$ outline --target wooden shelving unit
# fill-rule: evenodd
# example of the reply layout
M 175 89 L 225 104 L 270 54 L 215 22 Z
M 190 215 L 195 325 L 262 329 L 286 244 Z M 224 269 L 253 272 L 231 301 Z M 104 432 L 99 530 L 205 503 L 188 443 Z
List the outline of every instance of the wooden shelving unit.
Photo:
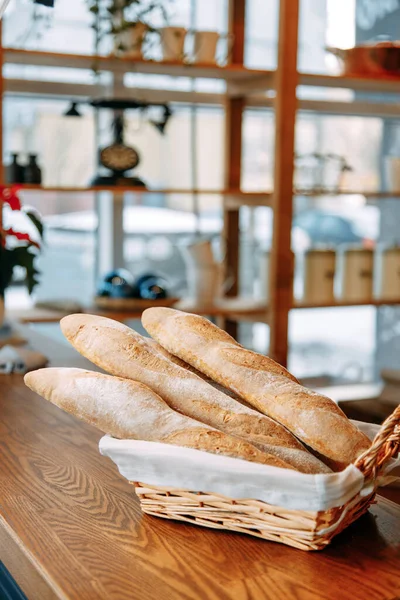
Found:
M 229 0 L 229 32 L 235 39 L 230 64 L 223 67 L 115 58 L 111 56 L 94 56 L 37 51 L 0 47 L 0 61 L 2 65 L 29 65 L 50 68 L 91 70 L 94 65 L 101 71 L 109 71 L 121 84 L 124 74 L 160 75 L 175 78 L 213 79 L 222 81 L 221 91 L 211 93 L 170 89 L 120 86 L 118 96 L 130 97 L 140 91 L 141 98 L 151 101 L 214 105 L 222 106 L 225 112 L 225 154 L 226 158 L 224 190 L 185 190 L 181 189 L 145 190 L 141 188 L 75 187 L 60 187 L 22 186 L 23 193 L 92 193 L 109 192 L 115 196 L 127 193 L 138 194 L 169 194 L 214 195 L 222 197 L 224 209 L 224 236 L 227 241 L 225 271 L 236 278 L 231 293 L 236 297 L 239 287 L 239 211 L 242 206 L 271 206 L 274 211 L 274 233 L 271 257 L 271 303 L 260 310 L 259 304 L 250 319 L 268 321 L 271 327 L 270 354 L 282 364 L 286 364 L 288 349 L 288 317 L 291 309 L 318 308 L 293 302 L 292 289 L 293 268 L 290 247 L 293 199 L 297 196 L 337 196 L 360 195 L 371 201 L 389 198 L 400 199 L 400 192 L 350 190 L 326 191 L 293 190 L 293 154 L 296 116 L 298 111 L 316 111 L 320 114 L 339 115 L 359 115 L 400 118 L 400 106 L 397 99 L 400 90 L 400 77 L 371 77 L 355 75 L 336 76 L 322 74 L 298 73 L 296 64 L 299 0 L 280 0 L 278 62 L 276 70 L 248 69 L 243 65 L 246 0 Z M 275 157 L 275 186 L 273 191 L 245 192 L 241 190 L 242 124 L 244 110 L 249 107 L 275 110 L 276 124 Z M 62 82 L 4 77 L 4 72 L 0 82 L 0 94 L 85 99 L 103 94 L 104 90 L 90 76 L 87 83 Z M 362 100 L 342 101 L 320 99 L 316 100 L 301 98 L 301 86 L 313 87 L 336 88 L 388 95 L 388 102 Z M 220 311 L 217 315 L 231 334 L 236 334 L 236 321 L 242 318 L 238 313 Z M 335 302 L 328 307 L 354 306 L 352 303 Z M 374 301 L 367 305 L 378 306 L 398 303 Z

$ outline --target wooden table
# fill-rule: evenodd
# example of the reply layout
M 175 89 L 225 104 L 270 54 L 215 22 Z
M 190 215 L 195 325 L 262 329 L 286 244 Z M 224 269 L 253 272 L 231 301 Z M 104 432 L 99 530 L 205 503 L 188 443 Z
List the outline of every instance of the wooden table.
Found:
M 240 535 L 199 528 L 142 515 L 132 487 L 118 473 L 113 463 L 99 454 L 97 446 L 101 434 L 41 399 L 24 387 L 21 376 L 0 376 L 0 558 L 31 600 L 63 599 L 78 600 L 156 600 L 288 600 L 393 600 L 400 595 L 400 506 L 381 497 L 369 513 L 343 533 L 323 552 L 309 553 Z M 68 348 L 28 331 L 28 335 L 38 350 L 46 351 L 53 365 L 65 364 L 86 367 L 88 363 Z M 400 494 L 392 490 L 392 497 L 400 503 Z

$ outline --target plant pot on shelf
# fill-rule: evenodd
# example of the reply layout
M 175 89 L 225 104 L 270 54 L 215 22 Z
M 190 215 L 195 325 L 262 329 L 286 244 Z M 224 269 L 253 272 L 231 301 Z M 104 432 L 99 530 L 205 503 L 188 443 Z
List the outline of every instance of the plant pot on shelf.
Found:
M 138 60 L 142 59 L 142 48 L 144 40 L 149 29 L 147 25 L 141 22 L 126 22 L 119 31 L 115 32 L 114 37 L 114 51 L 117 56 L 129 58 Z
M 193 62 L 195 63 L 211 65 L 216 65 L 217 59 L 217 45 L 221 35 L 215 31 L 198 31 L 193 32 L 194 37 L 193 48 Z
M 160 28 L 161 41 L 162 57 L 163 61 L 179 62 L 183 62 L 185 57 L 184 52 L 184 47 L 187 29 L 183 27 L 169 26 Z

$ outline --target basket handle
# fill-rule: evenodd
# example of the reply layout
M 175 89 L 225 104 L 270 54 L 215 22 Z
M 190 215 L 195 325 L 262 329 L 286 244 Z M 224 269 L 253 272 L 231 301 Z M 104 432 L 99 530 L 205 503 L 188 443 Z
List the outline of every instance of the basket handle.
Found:
M 373 441 L 371 447 L 367 450 L 358 458 L 354 464 L 363 474 L 365 479 L 375 479 L 381 472 L 388 461 L 400 452 L 400 404 L 389 417 L 383 423 L 379 432 Z

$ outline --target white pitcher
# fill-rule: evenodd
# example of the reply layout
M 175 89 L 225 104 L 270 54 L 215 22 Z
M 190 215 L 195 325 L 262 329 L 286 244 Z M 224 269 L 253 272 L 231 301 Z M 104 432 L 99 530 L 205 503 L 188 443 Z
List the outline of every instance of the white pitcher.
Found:
M 204 238 L 205 239 L 200 239 L 187 243 L 182 246 L 182 251 L 185 261 L 189 266 L 194 265 L 200 268 L 205 268 L 214 265 L 215 263 L 211 240 Z
M 184 45 L 187 32 L 187 29 L 183 27 L 169 26 L 160 29 L 161 35 L 161 44 L 163 59 L 165 61 L 178 61 L 182 62 L 184 58 Z
M 193 301 L 196 306 L 207 307 L 213 306 L 217 297 L 221 295 L 220 275 L 221 271 L 220 265 L 216 263 L 207 267 L 187 268 L 188 294 L 189 298 Z

